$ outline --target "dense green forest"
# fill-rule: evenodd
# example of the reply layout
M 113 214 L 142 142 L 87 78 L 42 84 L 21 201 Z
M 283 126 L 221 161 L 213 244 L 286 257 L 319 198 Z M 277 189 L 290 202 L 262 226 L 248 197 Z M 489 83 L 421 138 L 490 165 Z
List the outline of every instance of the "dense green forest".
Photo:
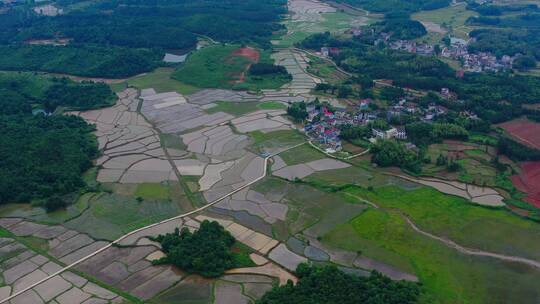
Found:
M 185 227 L 180 230 L 177 227 L 174 232 L 163 235 L 159 235 L 155 240 L 161 243 L 166 256 L 157 261 L 156 264 L 166 263 L 170 263 L 189 273 L 197 273 L 207 277 L 219 277 L 227 270 L 232 268 L 239 267 L 254 266 L 252 265 L 245 265 L 245 261 L 251 261 L 248 257 L 242 256 L 242 253 L 232 252 L 231 248 L 236 242 L 233 236 L 218 223 L 205 220 L 201 224 L 199 229 L 192 233 Z
M 286 0 L 232 0 L 228 1 L 214 0 L 191 1 L 183 0 L 170 1 L 166 0 L 143 1 L 137 0 L 108 0 L 93 2 L 79 9 L 69 10 L 57 16 L 42 16 L 35 13 L 28 7 L 24 6 L 14 8 L 2 14 L 0 21 L 0 70 L 34 70 L 94 77 L 123 78 L 152 70 L 160 63 L 166 49 L 184 49 L 193 48 L 197 42 L 197 35 L 202 35 L 221 42 L 249 43 L 268 48 L 271 35 L 283 27 L 279 23 L 282 14 L 286 13 Z M 26 45 L 28 41 L 39 40 L 57 41 L 59 39 L 67 39 L 69 46 L 38 45 Z M 70 5 L 74 1 L 61 1 L 56 5 Z
M 344 273 L 334 266 L 311 266 L 307 264 L 300 264 L 296 271 L 299 281 L 295 286 L 290 282 L 282 286 L 276 286 L 255 303 L 260 304 L 326 304 L 330 303 L 349 304 L 356 304 L 360 303 L 369 304 L 408 304 L 417 303 L 420 292 L 420 288 L 417 284 L 404 281 L 393 281 L 389 278 L 378 273 L 374 272 L 368 277 L 362 277 Z
M 180 0 L 174 1 L 160 0 L 150 1 L 128 0 L 109 0 L 98 2 L 84 9 L 53 17 L 28 16 L 13 24 L 21 28 L 11 41 L 22 41 L 33 39 L 70 38 L 76 43 L 95 43 L 105 45 L 109 44 L 139 48 L 160 47 L 166 49 L 180 49 L 195 46 L 197 34 L 207 35 L 216 40 L 226 42 L 247 42 L 252 41 L 266 44 L 273 31 L 282 28 L 276 23 L 285 12 L 284 0 L 234 0 L 228 1 L 212 0 L 192 1 Z
M 62 73 L 90 77 L 123 78 L 149 71 L 157 67 L 157 63 L 163 58 L 163 52 L 155 49 L 133 49 L 117 47 L 105 47 L 94 45 L 86 45 L 54 46 L 20 45 L 0 45 L 0 70 L 30 71 L 40 71 L 56 73 Z
M 540 48 L 537 47 L 540 43 L 540 31 L 518 29 L 481 29 L 473 30 L 470 34 L 470 36 L 476 39 L 468 47 L 469 51 L 474 52 L 490 52 L 499 57 L 503 55 L 511 55 L 520 54 L 529 56 L 533 56 L 536 60 L 540 60 Z
M 9 108 L 14 108 L 11 112 L 28 114 L 31 112 L 24 110 L 32 107 L 43 108 L 49 112 L 53 112 L 59 106 L 69 109 L 78 110 L 86 110 L 111 105 L 116 101 L 116 96 L 106 84 L 86 81 L 80 82 L 75 82 L 66 78 L 51 77 L 34 75 L 33 73 L 15 72 L 4 72 L 0 74 L 0 88 L 3 106 L 0 113 L 5 114 L 10 114 Z
M 518 4 L 500 5 L 469 3 L 466 7 L 477 12 L 481 15 L 468 18 L 466 24 L 481 28 L 473 30 L 469 35 L 475 39 L 469 46 L 469 50 L 473 52 L 488 51 L 493 53 L 498 56 L 520 54 L 525 55 L 529 58 L 540 60 L 540 48 L 538 48 L 540 41 L 540 10 L 536 4 Z M 521 66 L 527 68 L 527 65 Z
M 0 148 L 0 203 L 15 202 L 28 202 L 34 199 L 46 198 L 52 195 L 61 195 L 70 193 L 85 185 L 80 174 L 92 166 L 92 159 L 97 156 L 97 144 L 90 132 L 94 129 L 79 118 L 72 116 L 52 116 L 48 117 L 41 114 L 36 116 L 20 114 L 18 115 L 0 115 L 0 140 L 2 144 Z
M 15 202 L 25 202 L 56 197 L 52 202 L 59 202 L 62 196 L 73 192 L 84 186 L 81 174 L 92 166 L 92 161 L 98 154 L 97 143 L 91 132 L 95 129 L 79 117 L 58 115 L 31 114 L 33 107 L 53 109 L 59 106 L 87 109 L 108 104 L 114 101 L 113 94 L 107 86 L 101 84 L 87 83 L 78 84 L 69 80 L 35 76 L 28 73 L 0 73 L 0 143 L 0 203 Z
M 389 13 L 393 14 L 402 12 L 405 13 L 410 13 L 415 12 L 421 10 L 432 10 L 448 6 L 451 2 L 448 0 L 408 0 L 410 1 L 394 0 L 340 0 L 336 2 L 341 2 L 366 9 L 366 10 L 379 13 Z

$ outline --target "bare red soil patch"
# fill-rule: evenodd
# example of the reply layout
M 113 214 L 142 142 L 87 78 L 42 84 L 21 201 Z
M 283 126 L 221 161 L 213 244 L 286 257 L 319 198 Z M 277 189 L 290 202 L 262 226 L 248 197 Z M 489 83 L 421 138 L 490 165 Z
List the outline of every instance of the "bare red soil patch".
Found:
M 240 48 L 233 52 L 232 56 L 238 56 L 245 57 L 256 63 L 260 60 L 260 53 L 256 50 L 252 48 L 248 47 L 242 47 L 244 48 Z
M 525 162 L 521 164 L 522 170 L 521 174 L 513 176 L 511 179 L 514 185 L 518 190 L 522 192 L 527 193 L 527 197 L 524 200 L 529 203 L 539 208 L 540 208 L 540 160 L 535 162 Z
M 537 149 L 540 149 L 540 124 L 523 119 L 517 119 L 497 125 L 507 131 L 510 135 L 524 144 Z
M 253 63 L 258 63 L 260 59 L 260 53 L 256 50 L 252 48 L 248 47 L 244 47 L 236 50 L 230 55 L 238 57 L 243 57 L 248 59 L 252 62 L 251 63 L 247 65 L 245 69 L 237 76 L 238 80 L 234 81 L 234 83 L 243 83 L 245 80 L 245 75 Z

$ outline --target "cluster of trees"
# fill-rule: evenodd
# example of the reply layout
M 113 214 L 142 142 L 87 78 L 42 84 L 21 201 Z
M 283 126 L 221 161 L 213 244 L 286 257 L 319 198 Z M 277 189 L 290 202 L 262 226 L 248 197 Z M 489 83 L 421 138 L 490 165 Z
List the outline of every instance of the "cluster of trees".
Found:
M 152 70 L 157 67 L 164 54 L 161 50 L 153 49 L 134 49 L 118 47 L 107 47 L 95 45 L 76 45 L 62 46 L 40 45 L 17 45 L 0 45 L 0 70 L 23 71 L 40 71 L 56 73 L 62 73 L 90 77 L 121 78 L 128 77 Z
M 440 142 L 444 139 L 450 139 L 465 140 L 468 138 L 469 132 L 463 127 L 459 125 L 450 123 L 436 123 L 414 122 L 406 125 L 406 131 L 410 140 L 417 145 L 426 146 L 430 144 Z
M 468 48 L 472 53 L 481 52 L 490 52 L 494 54 L 498 57 L 505 55 L 511 55 L 520 54 L 528 60 L 540 60 L 540 50 L 537 46 L 540 42 L 540 31 L 521 29 L 519 27 L 512 29 L 481 29 L 473 30 L 469 35 L 476 40 L 469 44 Z M 521 63 L 517 62 L 517 69 Z
M 275 74 L 276 75 L 281 75 L 290 77 L 292 80 L 292 77 L 288 72 L 285 67 L 267 63 L 255 63 L 257 64 L 252 64 L 249 69 L 249 74 L 253 76 L 262 76 Z
M 361 277 L 345 273 L 334 266 L 311 266 L 307 264 L 301 264 L 297 267 L 296 274 L 299 279 L 298 283 L 294 285 L 289 281 L 286 285 L 280 286 L 276 286 L 255 303 L 260 304 L 292 304 L 305 303 L 320 304 L 327 303 L 354 304 L 358 303 L 379 304 L 408 304 L 417 303 L 421 291 L 418 284 L 404 281 L 393 281 L 389 278 L 373 271 L 369 277 Z
M 396 166 L 410 171 L 416 173 L 421 173 L 421 159 L 418 153 L 415 151 L 407 149 L 404 144 L 401 143 L 394 140 L 379 140 L 371 146 L 372 158 L 372 162 L 382 167 Z
M 423 36 L 428 33 L 425 28 L 419 21 L 413 20 L 406 18 L 390 18 L 392 19 L 387 19 L 372 26 L 377 32 L 381 32 L 390 33 L 392 38 L 395 39 L 412 40 Z
M 405 13 L 409 14 L 421 10 L 432 10 L 445 7 L 450 4 L 450 0 L 413 0 L 409 1 L 393 0 L 386 1 L 380 0 L 339 0 L 338 2 L 346 3 L 351 5 L 361 7 L 369 11 L 388 14 Z
M 368 138 L 371 136 L 371 128 L 367 126 L 351 125 L 348 124 L 340 126 L 340 136 L 341 138 L 346 140 L 351 141 L 359 139 Z
M 528 4 L 516 4 L 504 5 L 504 6 L 488 4 L 486 5 L 481 5 L 476 2 L 469 2 L 467 5 L 467 9 L 476 11 L 483 16 L 500 16 L 506 13 L 513 13 L 517 12 L 524 13 L 530 13 L 539 12 L 539 8 L 538 5 L 532 3 Z
M 294 121 L 299 122 L 301 122 L 305 120 L 308 116 L 306 103 L 304 102 L 298 102 L 291 104 L 287 109 L 287 114 L 292 117 Z
M 0 203 L 17 202 L 29 202 L 35 199 L 41 199 L 56 195 L 62 195 L 72 193 L 85 185 L 80 174 L 92 166 L 92 161 L 98 154 L 96 139 L 92 136 L 93 127 L 87 124 L 81 118 L 72 116 L 50 116 L 38 115 L 34 116 L 30 115 L 0 115 L 0 141 L 2 145 L 0 152 Z
M 46 209 L 50 211 L 63 207 L 66 203 L 62 197 L 85 186 L 81 174 L 92 166 L 92 160 L 98 155 L 97 142 L 91 132 L 95 129 L 79 117 L 72 116 L 32 114 L 32 106 L 49 107 L 51 111 L 57 106 L 78 107 L 87 109 L 107 104 L 112 101 L 112 93 L 108 87 L 100 84 L 88 83 L 79 84 L 65 79 L 58 79 L 34 76 L 24 73 L 19 74 L 3 73 L 0 77 L 0 135 L 1 146 L 0 151 L 0 203 L 43 201 Z M 68 96 L 61 96 L 64 91 Z
M 536 149 L 531 148 L 516 141 L 507 137 L 501 137 L 498 142 L 497 149 L 498 147 L 498 153 L 503 154 L 516 161 L 536 161 L 540 160 L 540 151 Z
M 461 168 L 460 164 L 453 159 L 440 154 L 437 159 L 436 161 L 436 165 L 439 166 L 445 166 L 449 172 L 455 172 L 457 171 Z
M 316 91 L 327 93 L 329 93 L 333 95 L 335 94 L 340 98 L 346 98 L 352 94 L 353 90 L 350 85 L 344 84 L 335 85 L 326 83 L 318 83 L 314 89 Z
M 116 98 L 109 86 L 103 83 L 96 83 L 87 81 L 80 83 L 75 83 L 63 77 L 62 79 L 58 80 L 45 91 L 44 101 L 43 101 L 45 109 L 49 112 L 53 112 L 57 107 L 62 106 L 67 107 L 71 110 L 86 110 L 94 108 L 108 106 L 112 105 Z
M 177 227 L 174 232 L 163 235 L 159 235 L 156 239 L 161 245 L 166 256 L 156 261 L 157 264 L 168 263 L 172 264 L 189 273 L 196 273 L 206 277 L 219 277 L 227 270 L 232 268 L 245 266 L 238 262 L 243 259 L 239 259 L 230 249 L 236 242 L 233 236 L 218 223 L 205 220 L 201 224 L 199 229 L 192 233 L 185 227 L 180 230 Z

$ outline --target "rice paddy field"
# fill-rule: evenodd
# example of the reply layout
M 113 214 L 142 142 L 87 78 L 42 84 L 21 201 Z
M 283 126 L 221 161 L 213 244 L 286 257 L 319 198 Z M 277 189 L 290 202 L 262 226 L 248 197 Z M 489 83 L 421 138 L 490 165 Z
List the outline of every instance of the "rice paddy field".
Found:
M 233 115 L 237 116 L 245 114 L 259 110 L 283 110 L 287 108 L 285 104 L 278 102 L 236 102 L 218 101 L 215 106 L 206 110 L 207 114 L 211 114 L 219 112 L 224 112 Z

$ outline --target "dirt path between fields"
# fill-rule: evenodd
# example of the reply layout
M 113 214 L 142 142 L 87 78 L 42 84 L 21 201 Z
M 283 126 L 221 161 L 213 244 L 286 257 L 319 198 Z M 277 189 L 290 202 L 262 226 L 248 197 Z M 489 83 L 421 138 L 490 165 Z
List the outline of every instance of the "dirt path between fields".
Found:
M 514 262 L 528 265 L 529 266 L 540 269 L 540 262 L 533 260 L 517 256 L 506 255 L 502 254 L 465 247 L 449 239 L 441 237 L 425 231 L 419 228 L 407 215 L 402 212 L 398 210 L 392 209 L 382 208 L 376 204 L 370 201 L 354 196 L 354 197 L 371 206 L 376 209 L 384 210 L 384 211 L 397 213 L 405 219 L 409 225 L 414 231 L 434 240 L 438 241 L 442 243 L 446 246 L 454 249 L 465 255 L 489 257 L 509 262 Z

